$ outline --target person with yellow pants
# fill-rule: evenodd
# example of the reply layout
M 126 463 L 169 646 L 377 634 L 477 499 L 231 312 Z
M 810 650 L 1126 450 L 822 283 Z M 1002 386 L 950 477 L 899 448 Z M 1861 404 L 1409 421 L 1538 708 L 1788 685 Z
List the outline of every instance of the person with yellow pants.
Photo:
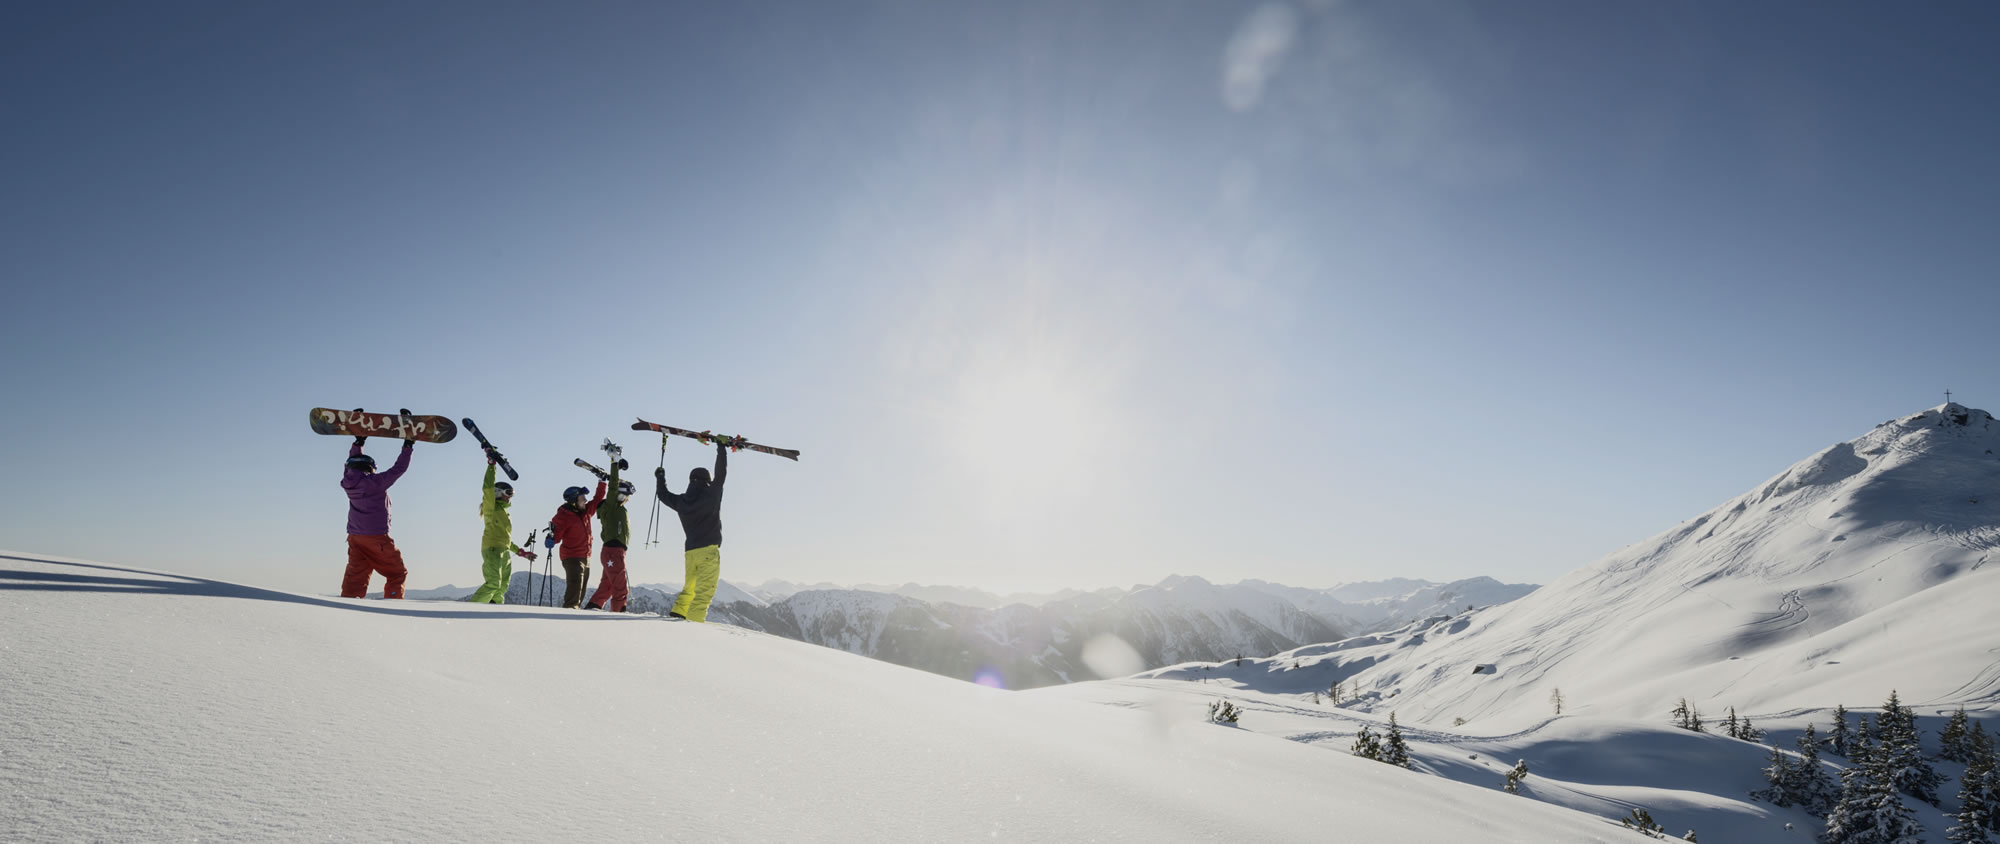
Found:
M 664 468 L 656 469 L 656 494 L 678 514 L 686 535 L 684 586 L 668 615 L 696 622 L 704 622 L 719 581 L 721 526 L 719 514 L 727 471 L 728 447 L 718 439 L 714 472 L 712 478 L 707 468 L 697 467 L 690 471 L 688 488 L 685 493 L 675 494 L 668 488 Z
M 504 604 L 511 575 L 510 551 L 533 562 L 537 555 L 513 544 L 510 538 L 512 520 L 508 511 L 514 491 L 510 484 L 496 481 L 496 459 L 490 450 L 487 455 L 489 465 L 485 473 L 480 511 L 484 524 L 481 545 L 483 584 L 468 600 L 475 603 Z

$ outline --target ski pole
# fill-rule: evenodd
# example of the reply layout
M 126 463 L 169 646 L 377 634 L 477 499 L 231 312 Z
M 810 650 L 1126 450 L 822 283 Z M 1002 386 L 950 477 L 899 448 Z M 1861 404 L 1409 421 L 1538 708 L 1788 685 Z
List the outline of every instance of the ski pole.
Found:
M 656 483 L 652 517 L 649 526 L 647 541 L 647 547 L 650 548 L 657 544 L 658 524 L 662 502 L 658 493 L 658 484 Z M 667 436 L 666 432 L 661 432 L 661 444 L 659 468 L 662 472 L 664 468 L 664 459 L 667 443 Z
M 536 602 L 538 606 L 549 606 L 550 594 L 550 586 L 552 582 L 552 571 L 551 567 L 555 554 L 555 533 L 553 526 L 544 538 L 545 551 L 544 568 L 544 580 L 542 584 L 542 598 Z

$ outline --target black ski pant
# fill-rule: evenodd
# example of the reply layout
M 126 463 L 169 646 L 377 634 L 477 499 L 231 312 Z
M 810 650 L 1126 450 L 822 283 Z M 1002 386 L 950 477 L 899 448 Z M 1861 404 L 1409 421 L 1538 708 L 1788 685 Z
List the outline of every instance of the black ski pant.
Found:
M 589 579 L 589 566 L 587 558 L 565 558 L 561 560 L 566 576 L 566 587 L 563 604 L 563 608 L 579 608 Z

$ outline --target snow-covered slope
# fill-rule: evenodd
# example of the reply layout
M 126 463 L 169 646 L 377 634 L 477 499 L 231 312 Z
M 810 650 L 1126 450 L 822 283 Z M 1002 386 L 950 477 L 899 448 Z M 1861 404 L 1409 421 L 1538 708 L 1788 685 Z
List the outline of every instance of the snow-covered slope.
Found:
M 1201 723 L 1177 708 L 1140 711 L 999 691 L 732 627 L 526 607 L 327 599 L 105 564 L 6 554 L 0 566 L 0 840 L 690 840 L 753 841 L 1325 841 L 1330 830 L 1359 841 L 1624 841 L 1625 831 L 1576 812 L 1240 730 Z
M 1991 564 L 2000 536 L 2000 427 L 1987 413 L 1952 404 L 1883 424 L 1866 435 L 1820 452 L 1737 498 L 1511 603 L 1366 639 L 1280 654 L 1326 677 L 1351 676 L 1371 698 L 1365 706 L 1419 721 L 1532 724 L 1548 714 L 1550 692 L 1561 687 L 1573 713 L 1658 720 L 1682 696 L 1710 711 L 1780 712 L 1808 707 L 1874 705 L 1892 688 L 1915 705 L 2000 701 L 2000 640 L 1994 639 L 1994 606 L 2000 606 L 2000 565 Z M 1474 673 L 1484 663 L 1495 673 Z

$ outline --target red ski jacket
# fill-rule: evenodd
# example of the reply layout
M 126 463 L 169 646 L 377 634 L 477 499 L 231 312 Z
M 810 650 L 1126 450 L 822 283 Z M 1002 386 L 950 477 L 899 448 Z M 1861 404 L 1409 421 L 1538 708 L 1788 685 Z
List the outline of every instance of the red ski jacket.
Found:
M 559 542 L 559 559 L 589 559 L 592 548 L 590 522 L 605 499 L 607 486 L 602 480 L 597 484 L 595 496 L 586 504 L 581 512 L 565 504 L 560 506 L 550 523 L 550 528 Z

